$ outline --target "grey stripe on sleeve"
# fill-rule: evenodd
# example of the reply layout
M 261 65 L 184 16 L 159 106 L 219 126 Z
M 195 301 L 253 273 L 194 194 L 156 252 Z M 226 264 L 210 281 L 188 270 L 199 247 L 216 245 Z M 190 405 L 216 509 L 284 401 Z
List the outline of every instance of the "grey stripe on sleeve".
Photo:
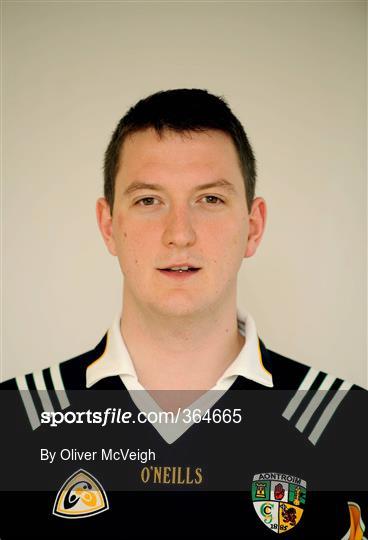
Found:
M 65 388 L 63 383 L 59 364 L 50 367 L 50 373 L 54 388 L 62 410 L 70 406 L 70 403 L 66 393 Z
M 328 424 L 333 416 L 337 408 L 342 401 L 346 396 L 353 385 L 347 381 L 343 381 L 336 393 L 327 406 L 315 426 L 308 438 L 315 445 Z
M 15 378 L 19 391 L 21 397 L 29 419 L 31 425 L 33 430 L 37 429 L 40 425 L 40 421 L 38 416 L 37 411 L 32 398 L 25 376 L 19 376 Z
M 326 375 L 321 385 L 311 400 L 303 413 L 296 424 L 296 428 L 301 432 L 303 431 L 310 420 L 312 416 L 319 406 L 326 395 L 326 391 L 330 389 L 336 378 L 330 375 Z
M 49 412 L 53 412 L 54 409 L 49 396 L 44 379 L 42 371 L 33 374 L 34 379 L 36 388 L 42 404 L 43 410 Z
M 302 401 L 306 395 L 307 392 L 311 387 L 314 381 L 320 372 L 314 368 L 310 368 L 298 389 L 282 414 L 283 417 L 289 420 L 299 406 Z

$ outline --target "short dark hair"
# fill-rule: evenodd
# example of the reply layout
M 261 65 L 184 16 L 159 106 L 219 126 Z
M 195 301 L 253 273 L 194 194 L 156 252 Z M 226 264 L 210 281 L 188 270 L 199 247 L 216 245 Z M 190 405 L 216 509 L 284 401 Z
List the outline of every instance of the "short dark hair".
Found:
M 114 203 L 115 185 L 115 179 L 118 172 L 121 148 L 126 137 L 136 132 L 153 127 L 160 136 L 165 129 L 183 133 L 193 131 L 219 130 L 229 135 L 233 140 L 239 159 L 240 166 L 244 180 L 247 203 L 249 210 L 254 199 L 256 179 L 256 165 L 253 151 L 243 127 L 240 122 L 233 113 L 223 97 L 216 96 L 203 89 L 174 89 L 155 93 L 137 102 L 125 115 L 119 122 L 113 134 L 105 153 L 104 166 L 104 194 L 112 213 Z

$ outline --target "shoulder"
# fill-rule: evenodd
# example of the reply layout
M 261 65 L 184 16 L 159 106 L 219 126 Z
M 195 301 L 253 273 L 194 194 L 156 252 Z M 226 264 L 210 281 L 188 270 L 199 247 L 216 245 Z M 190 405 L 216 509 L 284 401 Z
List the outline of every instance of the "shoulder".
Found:
M 265 368 L 271 372 L 275 389 L 282 390 L 299 390 L 304 391 L 321 389 L 319 390 L 356 390 L 368 395 L 367 390 L 347 380 L 342 379 L 335 374 L 327 372 L 315 367 L 313 367 L 290 358 L 286 357 L 279 353 L 266 348 L 264 344 L 260 341 L 260 347 L 263 361 Z
M 353 438 L 357 441 L 361 439 L 362 432 L 360 419 L 363 411 L 368 411 L 368 391 L 360 386 L 334 375 L 283 356 L 273 351 L 267 350 L 262 343 L 262 351 L 267 365 L 272 372 L 274 390 L 278 393 L 282 407 L 281 416 L 289 422 L 292 427 L 314 445 L 318 445 L 344 438 L 348 445 Z
M 100 357 L 105 350 L 107 333 L 105 334 L 96 347 L 82 354 L 62 362 L 54 364 L 49 367 L 22 375 L 15 376 L 15 377 L 0 383 L 0 390 L 7 390 L 14 389 L 23 390 L 42 390 L 46 389 L 53 390 L 65 389 L 76 390 L 82 389 L 86 387 L 86 383 L 85 376 L 88 365 Z
M 12 416 L 16 415 L 27 419 L 32 429 L 36 429 L 40 424 L 40 416 L 43 411 L 65 410 L 70 404 L 68 392 L 75 390 L 82 390 L 86 388 L 86 370 L 88 366 L 102 355 L 105 349 L 107 335 L 105 335 L 95 348 L 73 358 L 40 370 L 17 376 L 0 383 L 1 397 L 3 410 L 12 410 Z

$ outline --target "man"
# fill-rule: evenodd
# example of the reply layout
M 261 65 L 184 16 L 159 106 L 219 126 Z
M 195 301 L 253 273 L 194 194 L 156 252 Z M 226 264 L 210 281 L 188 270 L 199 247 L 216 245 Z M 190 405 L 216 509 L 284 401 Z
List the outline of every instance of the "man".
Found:
M 267 214 L 264 200 L 255 196 L 255 159 L 244 129 L 223 100 L 203 90 L 180 89 L 157 93 L 137 103 L 119 122 L 105 154 L 105 196 L 97 201 L 97 221 L 109 252 L 117 257 L 124 277 L 122 311 L 95 350 L 36 374 L 19 377 L 2 385 L 17 424 L 7 422 L 7 441 L 11 441 L 20 429 L 22 444 L 28 444 L 27 460 L 9 443 L 1 461 L 20 467 L 16 475 L 4 475 L 7 516 L 16 516 L 26 489 L 39 489 L 32 504 L 22 502 L 22 512 L 49 536 L 86 534 L 100 536 L 108 527 L 116 526 L 129 538 L 150 534 L 166 537 L 208 536 L 266 538 L 288 531 L 296 538 L 322 537 L 361 540 L 364 528 L 361 512 L 367 510 L 367 476 L 362 435 L 355 422 L 367 403 L 366 392 L 353 385 L 268 351 L 259 339 L 252 316 L 236 310 L 237 275 L 243 258 L 253 256 L 262 238 Z M 118 441 L 139 457 L 142 448 L 155 449 L 150 463 L 106 464 L 101 461 L 118 454 L 110 447 Z M 90 409 L 104 412 L 104 419 L 113 419 L 121 410 L 128 415 L 126 424 L 101 428 L 92 425 Z M 171 411 L 173 422 L 140 423 L 140 418 Z M 2 538 L 18 537 L 10 518 L 4 520 Z
M 244 344 L 244 337 L 238 332 L 236 314 L 236 286 L 237 274 L 243 258 L 251 256 L 260 242 L 265 222 L 265 203 L 261 198 L 254 199 L 255 174 L 253 153 L 240 125 L 233 123 L 241 153 L 243 168 L 230 134 L 215 128 L 222 123 L 216 113 L 217 101 L 199 92 L 189 91 L 157 95 L 139 106 L 136 114 L 132 111 L 116 130 L 106 154 L 105 169 L 105 197 L 97 202 L 98 223 L 109 252 L 118 257 L 124 278 L 123 305 L 120 330 L 131 354 L 140 384 L 145 388 L 164 389 L 211 389 L 238 355 Z M 141 128 L 135 124 L 134 114 L 157 115 L 153 120 L 159 126 L 161 101 L 172 99 L 171 113 L 177 114 L 176 96 L 189 106 L 197 97 L 199 102 L 192 113 L 212 119 L 212 126 L 199 129 L 199 118 L 186 118 L 187 125 L 179 132 L 165 126 Z M 201 99 L 208 102 L 207 109 L 199 109 Z

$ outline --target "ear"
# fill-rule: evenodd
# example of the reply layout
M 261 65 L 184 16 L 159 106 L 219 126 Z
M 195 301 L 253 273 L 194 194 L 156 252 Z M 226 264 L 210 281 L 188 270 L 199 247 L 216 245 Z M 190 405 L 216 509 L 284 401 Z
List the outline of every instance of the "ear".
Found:
M 106 245 L 110 253 L 115 256 L 117 255 L 115 241 L 113 236 L 112 219 L 110 208 L 109 204 L 105 198 L 98 198 L 96 205 L 96 212 L 97 222 L 103 238 Z
M 252 205 L 248 220 L 248 240 L 246 250 L 244 257 L 250 257 L 254 255 L 261 241 L 265 227 L 267 211 L 266 206 L 265 200 L 259 197 L 254 199 Z

